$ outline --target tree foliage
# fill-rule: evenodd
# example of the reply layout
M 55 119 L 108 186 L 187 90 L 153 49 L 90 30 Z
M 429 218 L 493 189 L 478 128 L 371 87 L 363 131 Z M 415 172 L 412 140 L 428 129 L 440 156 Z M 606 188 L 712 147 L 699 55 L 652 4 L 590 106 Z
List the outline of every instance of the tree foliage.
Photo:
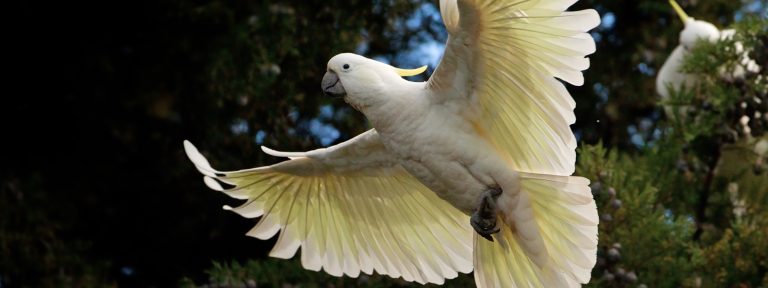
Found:
M 764 73 L 746 73 L 742 79 L 723 78 L 723 71 L 731 71 L 739 62 L 740 53 L 734 53 L 735 42 L 741 42 L 751 58 L 764 65 L 766 61 L 764 53 L 768 38 L 768 20 L 751 18 L 736 24 L 737 34 L 733 39 L 712 44 L 701 42 L 685 61 L 684 70 L 699 77 L 700 81 L 689 91 L 674 91 L 670 105 L 690 107 L 658 123 L 660 135 L 653 145 L 645 145 L 638 154 L 626 154 L 614 149 L 609 152 L 602 144 L 585 146 L 581 149 L 578 173 L 596 180 L 592 185 L 601 215 L 599 260 L 593 275 L 593 285 L 604 287 L 628 287 L 641 284 L 656 287 L 761 287 L 768 284 L 767 261 L 768 242 L 763 241 L 768 234 L 764 221 L 768 216 L 767 208 L 768 176 L 765 171 L 765 150 L 758 146 L 768 144 L 768 135 L 764 129 L 768 120 L 765 116 L 768 98 Z

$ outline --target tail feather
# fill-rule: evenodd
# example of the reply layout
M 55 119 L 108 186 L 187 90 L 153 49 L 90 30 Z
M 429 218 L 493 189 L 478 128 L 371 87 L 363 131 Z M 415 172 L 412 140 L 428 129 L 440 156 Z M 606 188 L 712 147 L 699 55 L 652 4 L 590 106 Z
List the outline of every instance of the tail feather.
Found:
M 580 283 L 587 283 L 591 276 L 591 271 L 596 262 L 598 217 L 596 207 L 589 188 L 587 179 L 580 177 L 557 176 L 525 173 L 520 173 L 520 195 L 501 196 L 515 198 L 509 199 L 500 198 L 499 206 L 502 211 L 498 222 L 503 224 L 500 232 L 494 235 L 495 242 L 487 241 L 475 235 L 475 279 L 478 287 L 578 287 Z M 540 241 L 541 250 L 531 249 L 539 246 L 529 241 Z

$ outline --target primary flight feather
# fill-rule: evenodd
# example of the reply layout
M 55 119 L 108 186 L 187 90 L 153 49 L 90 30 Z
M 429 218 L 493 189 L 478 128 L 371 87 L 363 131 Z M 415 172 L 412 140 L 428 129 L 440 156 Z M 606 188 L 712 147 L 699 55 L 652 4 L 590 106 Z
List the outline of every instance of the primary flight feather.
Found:
M 598 216 L 586 178 L 569 176 L 574 172 L 576 139 L 568 126 L 574 122 L 575 103 L 560 80 L 576 85 L 584 84 L 582 73 L 590 64 L 585 56 L 594 52 L 595 43 L 587 31 L 600 23 L 595 10 L 564 11 L 576 1 L 536 0 L 499 1 L 440 0 L 440 8 L 449 36 L 444 57 L 428 82 L 410 82 L 401 77 L 421 73 L 424 69 L 401 69 L 354 54 L 339 54 L 330 60 L 321 83 L 324 93 L 340 97 L 367 117 L 374 128 L 336 146 L 305 152 L 279 152 L 263 147 L 264 153 L 291 159 L 271 166 L 231 172 L 215 171 L 193 145 L 185 141 L 186 152 L 210 188 L 247 201 L 238 208 L 224 207 L 247 217 L 262 217 L 248 235 L 265 240 L 281 233 L 270 256 L 289 259 L 301 248 L 301 263 L 307 270 L 323 270 L 335 276 L 375 272 L 410 281 L 436 284 L 474 270 L 477 287 L 571 287 L 588 282 L 596 259 Z M 225 190 L 221 183 L 233 186 Z

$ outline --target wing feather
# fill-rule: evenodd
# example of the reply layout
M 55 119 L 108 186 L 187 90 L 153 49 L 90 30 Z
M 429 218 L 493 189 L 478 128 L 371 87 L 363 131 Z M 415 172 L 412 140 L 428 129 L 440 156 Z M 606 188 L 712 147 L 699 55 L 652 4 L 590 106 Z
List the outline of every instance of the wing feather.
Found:
M 505 217 L 512 216 L 495 236 L 496 242 L 489 242 L 475 235 L 474 248 L 475 279 L 478 287 L 575 287 L 589 281 L 591 270 L 596 261 L 597 231 L 597 211 L 585 178 L 566 177 L 574 172 L 576 139 L 569 126 L 576 120 L 573 110 L 576 104 L 562 82 L 580 86 L 585 82 L 582 72 L 591 65 L 587 55 L 595 52 L 595 43 L 588 31 L 599 24 L 599 17 L 594 10 L 566 11 L 577 0 L 440 0 L 441 8 L 449 34 L 445 55 L 427 84 L 435 101 L 468 108 L 463 115 L 509 164 L 510 168 L 521 172 L 521 194 L 514 207 L 504 207 Z
M 370 274 L 374 272 L 416 282 L 442 284 L 445 279 L 455 278 L 459 272 L 468 273 L 472 271 L 471 248 L 471 229 L 467 216 L 437 196 L 411 176 L 387 155 L 375 131 L 371 130 L 339 145 L 307 152 L 280 152 L 266 148 L 264 152 L 292 159 L 271 166 L 228 172 L 215 171 L 194 146 L 186 142 L 185 147 L 189 157 L 201 173 L 207 186 L 235 198 L 246 200 L 241 206 L 227 209 L 249 218 L 262 217 L 247 235 L 261 239 L 269 239 L 279 233 L 278 239 L 269 256 L 281 258 L 291 258 L 301 249 L 301 263 L 307 269 L 316 271 L 323 270 L 334 276 L 346 275 L 355 277 L 362 273 Z M 233 186 L 226 189 L 222 183 Z
M 574 85 L 581 85 L 585 82 L 582 73 L 591 64 L 585 56 L 595 51 L 595 44 L 588 30 L 599 24 L 599 17 L 594 10 L 563 11 L 576 0 L 554 1 L 520 0 L 516 1 L 465 0 L 441 0 L 441 11 L 448 27 L 449 37 L 445 54 L 428 84 L 435 97 L 458 101 L 473 109 L 468 119 L 484 130 L 477 132 L 487 139 L 516 171 L 562 175 L 569 175 L 574 172 L 576 139 L 569 126 L 575 122 L 574 108 L 575 102 L 559 79 Z
M 490 242 L 475 236 L 475 277 L 478 287 L 578 287 L 580 283 L 589 283 L 592 268 L 596 262 L 598 216 L 596 208 L 586 178 L 522 173 L 521 192 L 528 194 L 534 218 L 522 220 L 538 227 L 548 255 L 545 261 L 538 261 L 525 247 L 525 240 L 520 238 L 519 231 L 527 229 L 520 226 L 501 226 L 501 232 L 494 235 L 496 242 Z

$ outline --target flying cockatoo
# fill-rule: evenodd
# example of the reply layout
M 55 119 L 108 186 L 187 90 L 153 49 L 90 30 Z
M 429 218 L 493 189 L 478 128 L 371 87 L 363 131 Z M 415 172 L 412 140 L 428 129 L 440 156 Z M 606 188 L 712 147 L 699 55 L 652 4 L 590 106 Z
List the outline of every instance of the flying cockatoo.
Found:
M 461 273 L 473 272 L 478 287 L 573 287 L 589 281 L 596 260 L 598 215 L 586 178 L 569 176 L 574 172 L 576 139 L 568 126 L 573 123 L 575 102 L 559 79 L 575 85 L 583 85 L 582 71 L 589 67 L 587 56 L 595 51 L 595 42 L 587 32 L 601 22 L 595 10 L 564 11 L 577 0 L 515 1 L 483 0 L 440 0 L 440 11 L 449 35 L 442 61 L 427 82 L 410 82 L 401 77 L 422 73 L 426 68 L 407 70 L 348 53 L 331 57 L 321 84 L 325 94 L 342 98 L 366 117 L 374 128 L 338 145 L 306 152 L 280 152 L 262 147 L 264 153 L 290 159 L 270 166 L 231 172 L 215 171 L 192 144 L 184 142 L 186 151 L 210 188 L 247 201 L 237 208 L 225 207 L 247 218 L 262 217 L 248 235 L 264 240 L 280 234 L 270 256 L 291 259 L 301 247 L 301 263 L 306 269 L 353 277 L 374 272 L 410 281 L 441 284 Z
M 723 40 L 730 39 L 734 36 L 736 30 L 730 29 L 726 29 L 721 31 L 711 23 L 689 17 L 683 9 L 673 0 L 668 0 L 685 25 L 683 30 L 680 35 L 680 43 L 666 60 L 658 74 L 656 80 L 656 90 L 660 97 L 665 100 L 670 98 L 670 89 L 677 90 L 690 90 L 699 79 L 696 75 L 688 74 L 681 72 L 684 59 L 696 45 L 700 41 L 706 41 L 712 43 Z M 741 43 L 735 42 L 734 53 L 740 54 L 739 62 L 734 71 L 728 72 L 724 70 L 721 74 L 724 79 L 742 78 L 746 71 L 755 73 L 760 71 L 760 67 L 753 60 L 749 58 Z M 666 107 L 666 112 L 668 116 L 673 117 L 675 115 L 671 107 Z M 681 107 L 680 112 L 686 112 L 691 107 Z

